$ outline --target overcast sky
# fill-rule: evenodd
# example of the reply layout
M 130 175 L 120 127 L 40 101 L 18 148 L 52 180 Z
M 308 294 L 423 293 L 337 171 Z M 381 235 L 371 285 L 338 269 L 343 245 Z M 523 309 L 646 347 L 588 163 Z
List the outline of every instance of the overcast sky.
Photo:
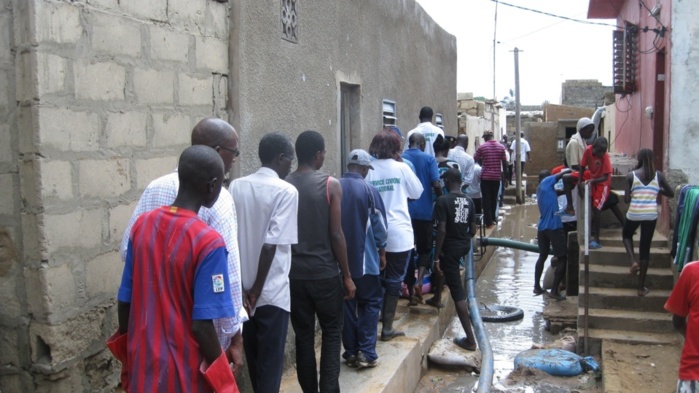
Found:
M 515 8 L 500 3 L 497 8 L 497 39 L 500 43 L 496 45 L 496 96 L 499 101 L 514 87 L 514 47 L 520 48 L 519 63 L 521 101 L 523 105 L 537 105 L 547 100 L 552 103 L 560 103 L 562 82 L 568 79 L 596 79 L 608 87 L 612 82 L 612 27 L 578 23 Z M 492 0 L 416 0 L 432 18 L 447 31 L 456 36 L 458 49 L 457 92 L 473 92 L 475 96 L 493 97 L 493 43 L 495 4 Z M 506 0 L 511 4 L 572 18 L 586 20 L 589 0 Z M 616 24 L 616 20 L 591 20 L 589 21 L 611 24 Z

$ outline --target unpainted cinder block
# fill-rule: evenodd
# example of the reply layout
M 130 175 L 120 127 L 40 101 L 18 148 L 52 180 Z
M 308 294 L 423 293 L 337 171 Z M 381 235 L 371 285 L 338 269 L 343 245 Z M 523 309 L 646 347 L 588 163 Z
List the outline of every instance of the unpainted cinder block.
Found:
M 72 171 L 72 167 L 70 161 L 50 160 L 40 160 L 41 184 L 41 194 L 43 198 L 55 198 L 61 200 L 69 200 L 74 198 L 73 190 Z
M 146 122 L 147 114 L 144 112 L 130 112 L 108 113 L 107 122 L 105 131 L 106 139 L 106 143 L 108 147 L 141 147 L 146 146 L 147 142 L 146 127 Z
M 152 139 L 153 147 L 158 147 L 185 146 L 189 144 L 191 140 L 192 124 L 192 119 L 188 116 L 179 113 L 167 114 L 154 113 L 152 116 L 154 133 Z
M 206 8 L 208 0 L 169 0 L 168 5 L 168 16 L 171 23 L 176 26 L 183 28 L 188 31 L 198 32 L 204 21 L 204 17 L 206 12 Z
M 74 63 L 75 95 L 77 99 L 82 100 L 108 101 L 113 100 L 123 100 L 125 87 L 126 75 L 124 67 L 113 62 L 93 63 L 86 61 L 78 61 Z
M 173 172 L 177 164 L 177 157 L 172 156 L 168 157 L 163 157 L 150 159 L 136 160 L 136 173 L 138 190 L 144 190 L 150 182 L 162 176 Z
M 196 36 L 196 61 L 197 69 L 211 71 L 223 74 L 229 74 L 228 61 L 228 42 L 219 40 L 215 38 Z
M 3 190 L 0 200 L 0 215 L 14 215 L 16 212 L 16 195 L 15 191 L 18 184 L 17 173 L 8 173 L 6 174 L 0 174 L 0 190 Z
M 124 266 L 118 251 L 113 251 L 99 256 L 87 262 L 85 271 L 87 288 L 87 294 L 90 299 L 100 295 L 106 295 L 112 297 L 117 293 L 120 284 L 120 280 Z
M 66 308 L 74 308 L 77 298 L 77 290 L 75 278 L 69 264 L 62 264 L 64 265 L 25 269 L 25 278 L 27 287 L 32 289 L 26 292 L 30 310 L 37 318 L 45 318 L 54 313 L 59 313 Z
M 116 206 L 109 211 L 110 244 L 113 244 L 118 247 L 121 243 L 124 232 L 133 213 L 137 205 L 137 201 L 134 201 L 129 204 Z
M 170 30 L 155 26 L 150 26 L 150 39 L 151 57 L 156 60 L 171 61 L 186 64 L 188 61 L 190 35 L 185 33 Z
M 211 76 L 200 77 L 184 74 L 179 74 L 179 90 L 178 92 L 179 104 L 185 106 L 206 106 L 211 107 L 213 106 L 212 95 L 212 88 L 213 84 Z
M 65 108 L 40 107 L 36 109 L 38 112 L 39 134 L 40 148 L 46 147 L 58 149 L 64 151 L 95 151 L 99 149 L 99 117 L 93 113 L 75 111 Z
M 0 366 L 7 367 L 7 366 L 14 367 L 20 367 L 20 359 L 19 352 L 21 347 L 18 343 L 17 327 L 0 326 Z M 25 348 L 23 349 L 27 350 L 30 348 Z
M 13 152 L 16 148 L 12 143 L 12 138 L 10 132 L 10 126 L 7 124 L 0 124 L 0 164 L 8 164 L 14 162 L 14 156 Z
M 9 271 L 4 275 L 0 277 L 0 301 L 2 305 L 0 308 L 0 318 L 6 321 L 19 316 L 21 312 L 21 307 L 16 290 L 17 283 L 21 277 L 17 277 L 21 271 L 15 260 L 12 264 L 14 268 Z M 17 355 L 6 349 L 8 338 L 7 332 L 0 324 L 0 367 L 9 364 L 17 365 L 20 363 L 13 358 L 8 360 L 9 357 Z M 16 346 L 16 341 L 11 344 Z
M 117 197 L 130 189 L 130 179 L 129 160 L 119 158 L 98 160 L 87 159 L 79 161 L 79 191 L 81 197 L 96 197 L 100 198 Z M 90 228 L 101 228 L 101 223 L 100 225 Z
M 13 45 L 12 36 L 12 14 L 8 12 L 4 12 L 0 8 L 0 63 L 12 62 L 13 56 L 11 50 Z
M 82 208 L 78 210 L 63 214 L 44 214 L 43 227 L 38 228 L 44 233 L 44 244 L 46 251 L 49 255 L 60 249 L 87 249 L 96 248 L 100 246 L 102 242 L 102 209 L 88 209 Z
M 40 97 L 46 94 L 60 92 L 64 89 L 65 84 L 66 66 L 66 59 L 59 56 L 47 53 L 38 52 L 36 53 L 37 59 L 36 63 L 37 69 L 37 79 L 38 85 L 37 89 Z
M 140 19 L 157 21 L 162 22 L 167 21 L 168 1 L 166 0 L 150 0 L 146 1 L 140 0 L 120 0 L 119 3 L 121 10 Z
M 37 43 L 51 42 L 62 44 L 74 44 L 80 39 L 83 33 L 83 29 L 80 19 L 80 9 L 77 4 L 58 2 L 33 1 L 31 7 L 33 7 L 35 20 L 32 25 L 35 29 L 36 39 Z
M 227 41 L 230 35 L 229 22 L 229 4 L 225 2 L 209 1 L 207 3 L 207 11 L 205 15 L 202 27 L 203 35 L 208 36 L 212 36 Z
M 139 69 L 134 69 L 134 83 L 135 94 L 138 101 L 143 104 L 156 104 L 172 106 L 174 99 L 174 72 L 170 71 L 150 69 L 149 70 Z
M 105 53 L 111 55 L 123 55 L 137 57 L 141 55 L 141 24 L 131 22 L 125 18 L 96 12 L 91 14 L 88 20 L 92 28 L 92 49 L 98 53 Z

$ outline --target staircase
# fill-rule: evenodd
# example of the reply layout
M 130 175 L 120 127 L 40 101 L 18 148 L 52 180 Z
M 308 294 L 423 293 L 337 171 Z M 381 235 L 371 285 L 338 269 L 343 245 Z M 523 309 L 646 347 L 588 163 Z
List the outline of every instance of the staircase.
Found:
M 589 251 L 589 281 L 588 342 L 590 354 L 599 355 L 602 340 L 612 340 L 635 344 L 675 344 L 679 337 L 674 331 L 671 320 L 671 315 L 662 308 L 673 287 L 673 274 L 667 239 L 659 233 L 655 233 L 651 246 L 651 252 L 646 284 L 650 291 L 645 297 L 637 297 L 638 276 L 629 274 L 630 265 L 622 242 L 620 229 L 602 229 L 600 239 L 601 249 Z M 584 249 L 582 245 L 579 269 L 578 326 L 579 347 L 582 351 L 585 330 L 584 319 Z M 633 239 L 637 253 L 640 233 L 640 227 Z

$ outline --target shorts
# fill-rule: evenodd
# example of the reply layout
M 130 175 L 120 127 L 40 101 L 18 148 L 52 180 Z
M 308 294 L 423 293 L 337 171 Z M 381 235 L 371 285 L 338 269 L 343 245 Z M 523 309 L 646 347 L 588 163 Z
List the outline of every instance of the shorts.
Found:
M 557 257 L 563 257 L 567 256 L 567 242 L 566 235 L 562 227 L 558 229 L 550 229 L 539 231 L 538 230 L 537 237 L 539 249 L 544 253 L 548 253 L 550 248 L 553 247 L 553 255 Z
M 676 393 L 699 393 L 699 381 L 693 380 L 678 380 Z
M 464 250 L 466 251 L 454 251 L 442 252 L 440 259 L 440 266 L 445 276 L 445 280 L 450 292 L 452 298 L 455 303 L 459 301 L 466 300 L 466 294 L 464 289 L 464 285 L 461 279 L 460 265 L 459 260 L 469 252 L 470 246 Z
M 591 185 L 591 194 L 592 206 L 599 211 L 604 210 L 605 204 L 609 198 L 610 190 L 609 184 L 600 183 L 596 183 Z
M 433 221 L 429 220 L 411 220 L 412 225 L 414 234 L 414 241 L 416 246 L 416 250 L 418 254 L 428 254 L 431 252 L 433 244 Z

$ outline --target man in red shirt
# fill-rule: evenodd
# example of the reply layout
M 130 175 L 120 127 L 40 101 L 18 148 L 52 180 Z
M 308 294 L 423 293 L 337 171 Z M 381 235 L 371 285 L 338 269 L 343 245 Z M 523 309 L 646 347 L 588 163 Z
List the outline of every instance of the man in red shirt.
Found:
M 481 180 L 482 202 L 483 206 L 484 222 L 488 229 L 493 228 L 497 221 L 496 209 L 501 183 L 505 185 L 504 173 L 503 168 L 507 168 L 507 158 L 504 146 L 493 138 L 493 131 L 485 131 L 482 138 L 487 142 L 480 145 L 477 150 L 474 156 L 474 160 L 482 165 Z
M 591 239 L 589 246 L 592 250 L 601 248 L 599 241 L 600 219 L 601 212 L 609 196 L 613 171 L 607 149 L 608 143 L 605 137 L 600 137 L 595 139 L 592 145 L 587 147 L 580 162 L 580 172 L 584 173 L 586 168 L 590 171 L 590 179 L 584 182 L 591 185 L 590 194 L 592 206 Z M 578 187 L 581 198 L 584 194 L 584 187 Z
M 164 206 L 140 216 L 132 227 L 126 255 L 126 262 L 118 295 L 118 309 L 119 329 L 106 343 L 122 365 L 122 387 L 128 392 L 221 392 L 237 393 L 238 389 L 226 356 L 218 341 L 213 319 L 233 317 L 235 313 L 232 300 L 228 271 L 226 246 L 222 236 L 196 216 L 201 206 L 210 208 L 217 200 L 222 187 L 224 166 L 220 155 L 209 146 L 195 145 L 186 149 L 180 157 L 178 166 L 179 188 L 176 199 L 171 206 Z
M 668 311 L 673 314 L 673 324 L 676 330 L 684 336 L 685 340 L 680 361 L 677 392 L 699 392 L 699 330 L 698 326 L 699 318 L 699 265 L 696 261 L 685 265 L 664 307 Z

